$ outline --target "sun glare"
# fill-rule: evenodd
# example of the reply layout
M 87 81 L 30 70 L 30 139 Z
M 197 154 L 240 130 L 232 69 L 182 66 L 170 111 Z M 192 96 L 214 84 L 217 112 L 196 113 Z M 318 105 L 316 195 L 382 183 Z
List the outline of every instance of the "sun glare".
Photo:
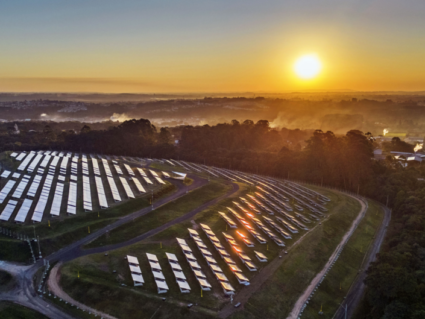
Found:
M 311 79 L 317 76 L 319 73 L 322 67 L 321 63 L 319 59 L 316 55 L 312 54 L 310 55 L 305 55 L 297 59 L 294 66 L 295 73 L 301 78 L 304 79 Z

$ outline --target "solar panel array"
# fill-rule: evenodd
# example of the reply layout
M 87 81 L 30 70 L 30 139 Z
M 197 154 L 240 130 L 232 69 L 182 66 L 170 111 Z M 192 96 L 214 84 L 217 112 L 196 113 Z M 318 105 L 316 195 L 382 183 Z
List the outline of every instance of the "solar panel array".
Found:
M 134 285 L 135 286 L 142 286 L 144 283 L 144 279 L 142 275 L 142 271 L 141 271 L 137 257 L 127 255 L 127 259 L 129 266 Z
M 55 216 L 59 216 L 62 203 L 63 196 L 64 184 L 59 182 L 58 182 L 56 186 L 56 187 L 52 204 L 50 212 L 50 215 Z
M 160 177 L 156 176 L 155 175 L 155 179 L 161 184 L 166 184 Z
M 70 184 L 68 198 L 67 213 L 75 215 L 76 214 L 77 196 L 77 183 L 73 182 L 70 182 Z
M 31 173 L 33 172 L 40 161 L 42 159 L 43 155 L 37 154 L 36 156 L 30 164 L 27 170 L 29 170 L 27 171 Z
M 100 176 L 100 174 L 101 176 L 100 171 L 97 159 L 93 158 L 92 157 L 92 162 L 94 173 L 94 174 Z
M 17 170 L 22 171 L 24 171 L 27 167 L 31 160 L 35 155 L 34 151 L 33 153 L 32 151 L 22 162 L 17 169 Z
M 120 167 L 119 166 L 119 165 L 114 164 L 114 167 L 118 175 L 123 175 L 123 173 Z
M 60 157 L 57 157 L 55 156 L 50 164 L 49 169 L 49 174 L 55 174 L 57 165 L 60 159 Z M 66 169 L 65 170 L 66 172 Z
M 192 252 L 191 248 L 187 245 L 187 243 L 184 239 L 176 238 L 178 243 L 180 246 L 195 276 L 199 283 L 202 290 L 206 291 L 210 291 L 212 286 L 210 284 L 206 279 L 206 275 L 203 273 L 201 268 Z
M 140 182 L 136 177 L 133 177 L 132 179 L 135 184 L 137 188 L 140 193 L 146 193 L 146 191 Z
M 112 177 L 112 174 L 108 163 L 107 160 L 102 158 L 102 162 L 106 173 L 107 177 Z
M 25 157 L 27 154 L 24 152 L 23 152 L 19 154 L 16 158 L 17 161 L 22 161 Z
M 92 201 L 91 194 L 90 181 L 88 176 L 84 176 L 83 174 L 83 207 L 85 211 L 92 211 Z
M 114 180 L 113 177 L 108 176 L 107 178 L 109 185 L 111 189 L 112 195 L 115 202 L 120 201 L 122 200 L 116 185 Z
M 14 220 L 16 222 L 24 223 L 31 207 L 33 202 L 33 200 L 29 199 L 25 199 L 22 204 Z
M 8 178 L 10 176 L 11 172 L 12 171 L 4 170 L 2 174 L 1 173 L 1 178 Z
M 180 289 L 181 293 L 190 293 L 190 287 L 184 274 L 181 267 L 175 254 L 167 253 L 166 254 L 168 260 L 176 279 L 176 281 Z
M 50 192 L 51 187 L 53 180 L 53 176 L 51 175 L 47 175 L 43 186 L 42 191 L 36 206 L 31 220 L 37 222 L 41 222 L 45 208 L 46 208 L 47 203 Z
M 129 165 L 124 163 L 124 166 L 130 176 L 135 176 L 135 173 L 134 172 Z
M 40 164 L 40 167 L 45 168 L 46 168 L 49 162 L 52 157 L 52 156 L 49 155 L 45 155 L 44 159 L 43 160 Z
M 17 201 L 13 200 L 9 200 L 9 201 L 3 211 L 0 216 L 0 220 L 8 221 L 13 213 L 18 203 Z
M 30 179 L 30 176 L 26 175 L 24 175 L 14 192 L 12 196 L 13 198 L 17 198 L 18 199 L 22 197 L 22 195 L 28 184 Z
M 68 161 L 69 161 L 69 157 L 64 157 L 62 160 L 60 168 L 60 174 L 65 175 L 66 175 L 67 171 Z
M 42 176 L 38 175 L 36 175 L 33 180 L 31 185 L 27 193 L 27 196 L 30 197 L 34 197 L 36 194 L 41 182 L 42 178 Z
M 3 188 L 0 193 L 0 204 L 2 204 L 14 186 L 16 182 L 12 180 L 9 180 Z
M 129 198 L 135 198 L 135 197 L 132 190 L 128 184 L 127 180 L 123 177 L 119 177 L 120 180 L 123 185 L 123 186 L 128 197 Z
M 146 253 L 152 272 L 158 289 L 158 293 L 164 293 L 168 291 L 169 289 L 164 276 L 162 272 L 162 269 L 156 256 L 157 255 L 149 254 L 151 253 Z
M 137 168 L 137 169 L 139 173 L 142 177 L 147 177 L 147 176 L 143 169 L 141 168 Z
M 106 198 L 102 180 L 101 177 L 97 176 L 95 176 L 95 180 L 98 196 L 100 208 L 108 208 L 108 204 Z

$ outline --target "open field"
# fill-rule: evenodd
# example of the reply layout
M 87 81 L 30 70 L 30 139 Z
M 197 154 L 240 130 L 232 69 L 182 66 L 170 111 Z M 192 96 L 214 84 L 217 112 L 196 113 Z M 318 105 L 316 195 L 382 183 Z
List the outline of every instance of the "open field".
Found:
M 48 318 L 39 313 L 25 307 L 10 302 L 6 302 L 0 301 L 0 318 L 15 319 L 46 319 Z
M 238 292 L 242 287 L 216 252 L 204 233 L 199 227 L 199 223 L 206 223 L 218 237 L 227 251 L 233 254 L 229 246 L 224 240 L 221 232 L 226 231 L 240 241 L 234 230 L 227 229 L 227 225 L 219 216 L 217 211 L 226 211 L 226 207 L 232 205 L 232 200 L 251 191 L 247 186 L 232 197 L 224 200 L 197 214 L 192 220 L 177 224 L 137 244 L 109 252 L 108 256 L 101 254 L 86 256 L 65 264 L 62 268 L 61 285 L 71 297 L 90 306 L 120 318 L 127 317 L 131 318 L 139 311 L 143 311 L 144 317 L 149 318 L 163 302 L 159 299 L 164 296 L 168 307 L 178 307 L 174 318 L 180 318 L 179 311 L 188 312 L 184 306 L 189 303 L 196 304 L 184 318 L 196 318 L 200 312 L 206 317 L 216 315 L 223 305 L 230 302 L 229 298 L 224 296 L 219 285 L 202 256 L 188 235 L 187 228 L 189 227 L 197 229 L 202 239 L 214 256 L 231 284 Z M 294 291 L 300 293 L 309 281 L 325 262 L 359 211 L 360 205 L 354 200 L 344 195 L 322 190 L 321 192 L 333 200 L 328 205 L 329 217 L 307 234 L 304 241 L 286 255 L 284 263 L 273 277 L 251 298 L 244 311 L 236 314 L 237 318 L 256 317 L 248 308 L 252 302 L 265 302 L 266 306 L 260 305 L 261 312 L 268 311 L 267 307 L 280 305 L 276 300 L 276 289 L 284 288 L 285 299 L 292 299 L 287 304 L 287 313 L 295 300 Z M 198 283 L 175 240 L 175 236 L 186 239 L 212 287 L 212 291 L 201 293 Z M 170 289 L 168 293 L 163 295 L 157 294 L 150 267 L 145 256 L 146 251 L 157 255 Z M 191 294 L 180 294 L 176 281 L 166 258 L 165 251 L 176 254 L 192 289 Z M 139 257 L 140 267 L 146 282 L 143 287 L 132 287 L 132 281 L 127 263 L 124 258 L 127 254 Z M 259 268 L 259 272 L 249 272 L 236 256 L 231 256 L 237 265 L 250 280 L 261 275 L 262 264 L 255 259 L 252 249 L 245 246 L 240 242 L 241 247 L 251 258 Z M 277 257 L 282 252 L 282 248 L 273 243 L 261 245 L 256 242 L 254 249 L 263 253 L 271 260 Z M 287 248 L 304 234 L 303 232 L 294 236 L 292 240 L 285 240 Z M 113 305 L 102 300 L 101 295 L 115 296 Z M 134 303 L 125 301 L 135 299 L 146 300 L 146 302 Z M 167 313 L 154 315 L 159 318 L 169 318 Z M 273 292 L 263 288 L 272 285 Z M 79 271 L 81 278 L 76 278 Z M 275 314 L 269 313 L 271 319 Z
M 157 209 L 147 215 L 135 220 L 131 225 L 126 224 L 115 229 L 109 233 L 109 235 L 102 236 L 86 246 L 87 247 L 94 247 L 122 242 L 133 238 L 151 229 L 153 229 L 186 213 L 211 200 L 220 196 L 230 189 L 230 186 L 225 184 L 214 182 L 210 182 L 209 184 L 191 192 L 175 201 Z

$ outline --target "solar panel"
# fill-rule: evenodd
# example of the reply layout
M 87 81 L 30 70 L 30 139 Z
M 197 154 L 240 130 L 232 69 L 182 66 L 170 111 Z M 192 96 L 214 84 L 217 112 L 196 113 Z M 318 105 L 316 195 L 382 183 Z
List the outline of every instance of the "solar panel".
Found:
M 109 185 L 110 186 L 114 201 L 120 201 L 122 200 L 120 196 L 119 192 L 116 186 L 115 182 L 113 178 L 108 176 L 107 178 Z
M 60 168 L 60 174 L 65 175 L 66 175 L 67 171 L 68 161 L 69 161 L 69 157 L 64 157 L 62 160 Z
M 148 178 L 149 177 L 143 176 L 143 178 L 146 182 L 147 184 L 151 184 L 152 186 L 153 182 Z
M 30 188 L 27 193 L 27 196 L 32 197 L 34 197 L 35 196 L 38 189 L 40 185 L 42 178 L 42 176 L 38 175 L 36 175 L 30 187 Z
M 15 158 L 18 154 L 19 153 L 14 152 L 10 154 L 10 156 Z
M 123 177 L 119 177 L 120 180 L 123 185 L 123 186 L 128 197 L 129 198 L 135 198 L 134 194 L 133 193 L 133 192 L 128 184 L 127 180 Z
M 14 174 L 13 172 L 12 178 L 19 179 L 21 175 L 21 174 L 15 172 Z
M 121 169 L 118 165 L 114 165 L 115 170 L 117 171 L 118 175 L 123 175 L 123 173 Z
M 130 176 L 135 176 L 134 172 L 128 164 L 124 164 L 124 166 Z
M 83 161 L 82 164 L 82 171 L 83 175 L 87 175 L 88 177 L 89 173 L 89 170 L 87 161 Z
M 53 180 L 53 176 L 51 175 L 46 175 L 46 177 L 41 194 L 38 201 L 34 211 L 31 219 L 32 221 L 41 222 L 45 208 L 46 207 L 50 192 L 51 187 Z
M 90 181 L 88 176 L 83 176 L 83 206 L 85 211 L 92 211 L 92 202 L 90 185 Z
M 106 159 L 102 159 L 102 161 L 106 174 L 108 177 L 112 177 L 112 174 L 108 163 Z
M 157 177 L 159 177 L 157 173 L 154 171 L 149 169 L 149 170 L 152 175 L 152 176 Z
M 14 186 L 16 182 L 12 180 L 9 180 L 3 188 L 0 193 L 0 204 L 2 204 L 5 199 L 8 195 Z
M 12 214 L 15 209 L 18 202 L 14 200 L 9 200 L 9 201 L 3 211 L 0 216 L 0 220 L 8 221 Z
M 140 193 L 146 193 L 146 190 L 144 188 L 141 184 L 139 180 L 135 177 L 132 178 L 132 179 L 135 184 L 137 188 Z
M 147 177 L 147 176 L 143 169 L 141 168 L 137 168 L 138 171 L 142 177 Z
M 2 175 L 1 173 L 1 178 L 8 178 L 11 173 L 11 171 L 6 170 L 4 171 L 3 171 Z
M 52 204 L 50 212 L 50 215 L 55 216 L 59 216 L 62 202 L 63 194 L 64 184 L 58 182 L 56 186 L 56 187 Z
M 27 154 L 24 152 L 23 152 L 19 154 L 16 158 L 17 161 L 22 161 L 25 157 Z
M 155 177 L 157 181 L 161 184 L 167 184 L 159 177 Z
M 36 154 L 32 152 L 24 159 L 26 160 L 23 160 L 19 167 L 16 169 L 20 171 L 24 171 L 27 167 L 30 162 L 35 155 Z
M 100 172 L 98 164 L 98 160 L 94 158 L 92 158 L 92 162 L 94 173 L 95 175 L 99 175 L 99 176 L 101 175 Z
M 97 176 L 95 176 L 95 179 L 98 196 L 100 208 L 108 208 L 108 204 L 106 198 L 104 189 L 101 177 Z
M 67 213 L 70 214 L 76 214 L 77 196 L 77 183 L 73 182 L 70 182 L 69 192 L 68 196 L 68 200 Z
M 53 156 L 47 155 L 46 155 L 40 165 L 40 167 L 45 168 L 46 168 L 49 162 L 52 157 Z
M 16 216 L 14 221 L 24 223 L 30 209 L 33 202 L 33 200 L 29 199 L 25 199 L 18 212 Z
M 25 175 L 21 180 L 14 192 L 12 196 L 12 197 L 17 198 L 21 198 L 23 193 L 27 186 L 29 181 L 29 178 L 25 178 Z
M 66 176 L 60 175 L 58 177 L 59 182 L 60 181 L 65 181 L 66 178 L 64 177 Z

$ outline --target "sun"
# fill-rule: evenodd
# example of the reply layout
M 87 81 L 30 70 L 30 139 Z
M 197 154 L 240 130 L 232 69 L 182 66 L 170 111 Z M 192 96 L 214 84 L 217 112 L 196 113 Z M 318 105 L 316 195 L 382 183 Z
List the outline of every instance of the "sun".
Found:
M 295 72 L 300 78 L 305 79 L 311 79 L 317 76 L 321 70 L 322 66 L 322 65 L 318 57 L 314 54 L 309 54 L 311 55 L 304 55 L 297 59 L 294 65 L 294 70 Z

